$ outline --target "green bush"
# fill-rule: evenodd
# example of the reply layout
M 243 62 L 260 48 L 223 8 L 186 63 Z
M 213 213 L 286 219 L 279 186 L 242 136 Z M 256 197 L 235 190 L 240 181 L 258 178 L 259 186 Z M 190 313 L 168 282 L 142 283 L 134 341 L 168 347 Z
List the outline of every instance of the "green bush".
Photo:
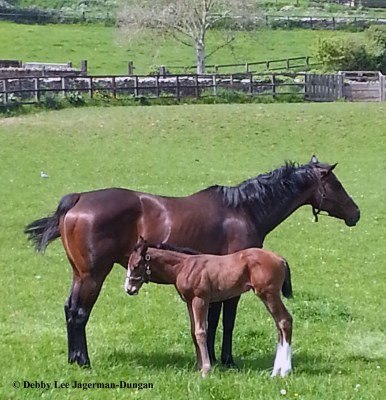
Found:
M 350 70 L 379 70 L 384 73 L 386 72 L 386 27 L 380 26 L 373 26 L 366 30 L 365 36 L 363 41 L 358 41 L 358 38 L 350 37 L 345 39 L 327 38 L 323 38 L 319 40 L 314 52 L 315 56 L 322 64 L 325 71 Z
M 74 106 L 83 106 L 87 103 L 86 102 L 83 96 L 80 92 L 76 91 L 72 92 L 67 93 L 66 98 L 69 103 Z
M 54 109 L 58 110 L 64 108 L 64 104 L 63 99 L 59 96 L 52 93 L 48 93 L 41 97 L 41 104 L 44 108 L 49 109 Z

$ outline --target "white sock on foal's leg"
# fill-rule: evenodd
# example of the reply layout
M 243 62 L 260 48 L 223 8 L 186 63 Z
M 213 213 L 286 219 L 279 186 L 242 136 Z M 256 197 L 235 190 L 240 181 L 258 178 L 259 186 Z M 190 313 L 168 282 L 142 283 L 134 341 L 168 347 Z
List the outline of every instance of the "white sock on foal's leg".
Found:
M 291 345 L 290 345 L 284 340 L 282 346 L 279 342 L 277 349 L 273 370 L 271 375 L 272 377 L 276 376 L 280 373 L 281 377 L 284 377 L 290 373 L 292 368 L 292 363 L 291 359 L 292 355 Z

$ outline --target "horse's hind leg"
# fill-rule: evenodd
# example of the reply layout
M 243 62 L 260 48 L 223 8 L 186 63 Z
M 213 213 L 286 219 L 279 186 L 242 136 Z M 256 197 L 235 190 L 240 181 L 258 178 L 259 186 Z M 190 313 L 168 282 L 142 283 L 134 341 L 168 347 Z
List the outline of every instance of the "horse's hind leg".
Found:
M 237 367 L 233 359 L 232 352 L 232 348 L 233 332 L 235 323 L 237 307 L 239 302 L 240 296 L 224 301 L 223 310 L 223 338 L 222 347 L 221 360 L 222 364 L 228 367 Z
M 98 275 L 93 276 L 92 272 L 80 275 L 74 271 L 74 279 L 70 295 L 65 305 L 65 309 L 69 352 L 69 363 L 77 362 L 80 366 L 89 366 L 90 362 L 87 349 L 86 330 L 86 325 L 93 307 L 97 299 L 103 283 L 112 266 L 112 265 L 98 270 Z
M 222 302 L 214 302 L 216 303 L 211 303 L 209 307 L 208 318 L 207 342 L 210 361 L 212 365 L 216 362 L 215 351 L 215 340 L 216 332 L 221 312 Z
M 277 350 L 271 377 L 277 376 L 279 373 L 283 377 L 289 374 L 292 369 L 291 351 L 292 329 L 292 317 L 284 306 L 279 293 L 275 294 L 267 294 L 261 297 L 275 321 L 278 331 L 279 340 L 278 341 Z

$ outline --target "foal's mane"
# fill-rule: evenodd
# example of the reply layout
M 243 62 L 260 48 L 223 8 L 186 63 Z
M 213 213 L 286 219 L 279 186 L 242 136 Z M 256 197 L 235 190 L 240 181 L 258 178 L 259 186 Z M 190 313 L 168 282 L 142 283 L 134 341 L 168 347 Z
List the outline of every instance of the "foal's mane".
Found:
M 261 213 L 266 214 L 270 213 L 274 207 L 279 204 L 283 205 L 289 200 L 300 193 L 316 179 L 315 166 L 323 166 L 318 163 L 305 164 L 300 166 L 294 162 L 288 161 L 282 166 L 272 171 L 244 181 L 235 186 L 225 186 L 215 185 L 206 190 L 214 190 L 221 196 L 223 201 L 226 206 L 234 208 L 251 205 L 259 208 Z

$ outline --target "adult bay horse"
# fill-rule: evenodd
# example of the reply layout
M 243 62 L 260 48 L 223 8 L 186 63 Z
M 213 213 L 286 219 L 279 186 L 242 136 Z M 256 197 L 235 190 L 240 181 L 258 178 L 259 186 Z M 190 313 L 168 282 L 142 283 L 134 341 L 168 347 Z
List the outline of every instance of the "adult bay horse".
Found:
M 203 253 L 222 255 L 253 247 L 262 247 L 265 236 L 302 205 L 311 205 L 316 219 L 321 211 L 345 221 L 347 226 L 354 226 L 360 218 L 360 211 L 332 171 L 335 166 L 320 162 L 313 156 L 309 163 L 299 166 L 293 163 L 288 163 L 272 172 L 249 179 L 236 186 L 212 186 L 185 197 L 173 198 L 117 188 L 69 194 L 62 198 L 55 212 L 50 216 L 35 221 L 26 226 L 25 232 L 34 243 L 37 250 L 43 252 L 52 240 L 61 237 L 66 254 L 73 269 L 73 280 L 70 294 L 65 304 L 65 311 L 68 340 L 68 361 L 83 366 L 89 365 L 86 337 L 86 325 L 103 283 L 115 263 L 127 268 L 128 258 L 140 235 L 147 238 L 151 243 L 169 243 L 181 247 L 189 247 Z M 223 338 L 221 360 L 225 365 L 233 365 L 232 336 L 239 297 L 224 301 L 223 314 Z M 213 303 L 210 308 L 208 322 L 208 346 L 211 362 L 215 362 L 214 341 L 222 303 Z
M 141 236 L 129 258 L 125 286 L 126 292 L 130 295 L 137 295 L 143 283 L 153 282 L 163 284 L 174 284 L 183 301 L 187 303 L 191 326 L 191 334 L 196 350 L 197 364 L 204 378 L 212 369 L 207 346 L 207 320 L 210 303 L 226 300 L 238 296 L 252 289 L 257 296 L 261 299 L 274 319 L 278 333 L 278 345 L 272 375 L 284 377 L 290 373 L 292 368 L 291 353 L 292 323 L 292 317 L 288 312 L 280 297 L 280 290 L 286 298 L 292 297 L 292 285 L 289 265 L 285 259 L 272 252 L 257 248 L 250 248 L 226 255 L 214 255 L 202 254 L 188 255 L 176 248 L 171 251 L 169 246 L 165 248 L 162 244 L 155 247 L 149 246 Z

